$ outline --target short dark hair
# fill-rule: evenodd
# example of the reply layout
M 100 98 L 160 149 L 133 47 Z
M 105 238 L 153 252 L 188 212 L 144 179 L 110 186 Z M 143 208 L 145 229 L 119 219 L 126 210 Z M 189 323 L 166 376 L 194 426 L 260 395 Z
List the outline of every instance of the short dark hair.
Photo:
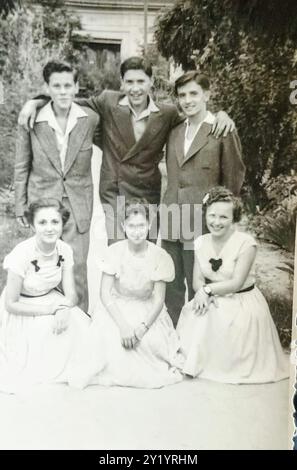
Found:
M 50 77 L 53 73 L 57 73 L 68 72 L 73 74 L 75 84 L 78 80 L 78 72 L 73 66 L 66 62 L 62 61 L 53 60 L 48 62 L 43 69 L 43 76 L 44 80 L 48 85 L 49 83 Z
M 146 59 L 141 57 L 135 56 L 134 56 L 127 59 L 123 62 L 122 63 L 120 67 L 120 73 L 122 78 L 124 78 L 125 73 L 129 70 L 143 70 L 146 75 L 151 78 L 153 73 L 152 68 L 152 64 Z
M 34 201 L 29 205 L 28 210 L 26 210 L 24 214 L 29 224 L 33 226 L 36 213 L 41 209 L 46 208 L 52 208 L 56 209 L 61 216 L 63 225 L 64 226 L 69 219 L 70 213 L 63 205 L 60 201 L 54 198 L 41 198 L 41 199 Z
M 221 186 L 216 186 L 211 189 L 203 198 L 203 214 L 205 215 L 207 210 L 213 203 L 220 202 L 231 202 L 233 205 L 233 222 L 239 222 L 241 219 L 243 209 L 242 204 L 240 199 L 233 194 L 230 190 L 225 187 Z
M 136 215 L 140 214 L 144 216 L 148 222 L 149 220 L 149 206 L 148 201 L 144 198 L 130 198 L 132 199 L 128 199 L 125 203 L 125 220 L 131 216 L 132 215 Z
M 185 73 L 176 80 L 174 85 L 174 89 L 175 95 L 178 95 L 178 89 L 188 83 L 192 81 L 195 81 L 204 91 L 208 91 L 210 88 L 210 82 L 207 76 L 195 70 L 191 71 L 189 71 Z

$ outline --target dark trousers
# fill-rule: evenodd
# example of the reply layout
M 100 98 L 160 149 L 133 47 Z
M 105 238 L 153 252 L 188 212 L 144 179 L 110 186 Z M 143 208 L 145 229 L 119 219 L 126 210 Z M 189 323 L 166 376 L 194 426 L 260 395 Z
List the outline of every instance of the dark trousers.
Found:
M 88 313 L 88 291 L 87 268 L 87 260 L 89 248 L 89 239 L 90 235 L 88 231 L 84 233 L 79 233 L 68 198 L 63 197 L 62 201 L 64 206 L 69 210 L 70 216 L 63 229 L 62 240 L 69 244 L 73 250 L 74 266 L 73 270 L 76 290 L 78 297 L 78 305 L 84 312 Z
M 175 270 L 175 280 L 167 284 L 165 301 L 168 312 L 173 322 L 174 326 L 176 326 L 178 321 L 181 310 L 185 303 L 186 286 L 187 284 L 188 297 L 188 301 L 192 299 L 195 293 L 193 289 L 193 279 L 194 257 L 194 250 L 185 250 L 183 242 L 177 241 L 172 241 L 162 240 L 162 246 L 173 259 Z

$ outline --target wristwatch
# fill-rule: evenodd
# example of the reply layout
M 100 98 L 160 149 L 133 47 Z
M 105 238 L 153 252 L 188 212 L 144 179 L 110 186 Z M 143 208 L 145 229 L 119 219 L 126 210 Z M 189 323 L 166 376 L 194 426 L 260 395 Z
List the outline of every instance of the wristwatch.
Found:
M 204 285 L 202 286 L 204 291 L 208 296 L 212 296 L 213 294 L 211 289 L 208 285 Z

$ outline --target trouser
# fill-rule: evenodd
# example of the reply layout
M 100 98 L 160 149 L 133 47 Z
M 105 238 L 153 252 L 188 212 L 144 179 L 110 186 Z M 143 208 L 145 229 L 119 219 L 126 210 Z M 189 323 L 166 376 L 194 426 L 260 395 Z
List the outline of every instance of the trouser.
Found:
M 74 264 L 74 275 L 76 291 L 78 296 L 78 305 L 83 311 L 88 312 L 88 290 L 87 267 L 87 261 L 89 246 L 89 230 L 84 233 L 79 233 L 77 227 L 69 201 L 69 199 L 63 197 L 62 202 L 64 206 L 69 210 L 70 216 L 63 229 L 62 240 L 69 244 L 73 248 Z
M 185 286 L 185 280 L 187 285 L 188 301 L 194 297 L 193 280 L 194 256 L 194 249 L 186 250 L 183 243 L 179 241 L 174 241 L 162 240 L 162 246 L 171 257 L 174 263 L 175 271 L 175 279 L 171 282 L 167 283 L 166 288 L 166 294 L 165 301 L 168 312 L 175 327 L 176 326 L 180 315 L 181 310 L 185 303 L 186 285 Z

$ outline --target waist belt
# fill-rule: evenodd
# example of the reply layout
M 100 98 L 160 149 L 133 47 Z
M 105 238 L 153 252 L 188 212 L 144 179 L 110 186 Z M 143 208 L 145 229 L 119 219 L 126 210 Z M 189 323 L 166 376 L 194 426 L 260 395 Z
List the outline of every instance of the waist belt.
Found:
M 36 298 L 40 297 L 45 296 L 51 292 L 54 291 L 58 292 L 63 295 L 62 291 L 58 288 L 60 287 L 56 287 L 47 292 L 43 294 L 37 295 L 31 295 L 22 293 L 20 294 L 22 297 L 29 298 Z
M 50 293 L 51 291 L 48 292 L 44 293 L 45 294 L 35 295 L 37 296 L 33 295 L 30 295 L 22 293 L 19 295 L 26 298 L 36 298 L 44 296 Z
M 236 293 L 242 293 L 250 291 L 254 289 L 255 285 L 256 284 L 252 284 L 252 285 L 240 290 L 235 292 Z M 205 278 L 205 283 L 208 284 L 214 282 L 210 280 L 211 279 Z

